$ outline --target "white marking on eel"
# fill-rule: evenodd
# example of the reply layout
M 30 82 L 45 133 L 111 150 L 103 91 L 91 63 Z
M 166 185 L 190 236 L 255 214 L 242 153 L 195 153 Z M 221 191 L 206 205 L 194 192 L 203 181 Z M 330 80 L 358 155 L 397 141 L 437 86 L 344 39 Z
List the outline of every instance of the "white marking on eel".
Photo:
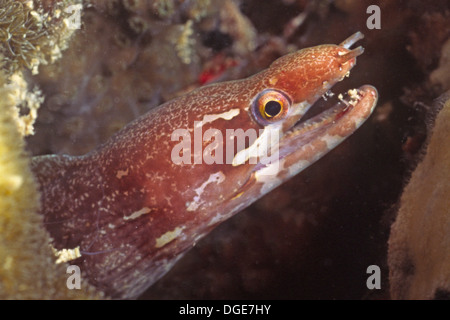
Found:
M 118 170 L 116 176 L 116 178 L 120 179 L 124 176 L 127 176 L 129 171 L 128 172 L 128 168 L 125 170 Z
M 291 165 L 288 169 L 289 178 L 294 176 L 306 168 L 312 163 L 311 161 L 303 160 L 299 160 Z
M 210 114 L 204 115 L 203 120 L 196 123 L 196 128 L 202 127 L 204 124 L 212 122 L 218 119 L 221 119 L 230 120 L 240 114 L 240 109 L 232 109 L 228 111 L 220 114 Z
M 285 159 L 281 159 L 281 161 L 276 161 L 259 170 L 255 172 L 255 178 L 257 182 L 263 183 L 261 190 L 261 196 L 267 193 L 283 182 L 280 178 L 277 177 L 278 173 L 283 170 L 284 166 Z
M 232 166 L 238 166 L 243 164 L 252 157 L 254 158 L 258 158 L 262 156 L 266 156 L 270 154 L 269 150 L 273 148 L 274 146 L 278 146 L 280 138 L 280 134 L 282 129 L 282 123 L 276 123 L 278 124 L 267 125 L 263 131 L 257 139 L 247 148 L 237 152 L 232 162 Z
M 311 105 L 310 103 L 306 102 L 300 102 L 302 103 L 293 104 L 291 108 L 290 116 L 292 117 L 293 116 L 302 115 L 304 114 L 306 110 L 308 110 Z M 328 83 L 327 84 L 329 87 Z
M 133 220 L 143 215 L 151 212 L 151 209 L 147 207 L 145 207 L 135 212 L 128 216 L 124 216 L 123 219 L 124 220 Z
M 155 247 L 158 248 L 160 248 L 166 245 L 176 239 L 182 232 L 185 227 L 178 227 L 173 230 L 165 233 L 157 239 L 156 238 L 156 243 Z
M 194 196 L 193 201 L 187 203 L 187 211 L 193 211 L 197 209 L 200 205 L 202 201 L 201 200 L 201 196 L 203 193 L 205 188 L 211 183 L 215 183 L 219 184 L 225 180 L 225 175 L 220 171 L 210 175 L 208 179 L 204 182 L 203 182 L 201 186 L 195 189 L 195 193 L 198 195 Z
M 344 140 L 344 138 L 338 135 L 332 135 L 326 134 L 320 139 L 322 140 L 326 143 L 327 147 L 328 150 L 332 150 Z
M 223 215 L 220 213 L 217 214 L 212 218 L 208 224 L 208 226 L 214 225 L 220 222 L 224 219 Z M 198 239 L 196 238 L 195 240 L 197 241 Z M 198 237 L 201 238 L 201 237 L 202 236 Z

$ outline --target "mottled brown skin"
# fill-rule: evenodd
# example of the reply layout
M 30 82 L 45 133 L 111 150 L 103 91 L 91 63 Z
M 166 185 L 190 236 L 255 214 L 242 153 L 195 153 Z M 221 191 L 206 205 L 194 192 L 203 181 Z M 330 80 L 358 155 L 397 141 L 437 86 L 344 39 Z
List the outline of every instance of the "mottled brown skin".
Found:
M 33 159 L 33 170 L 41 187 L 42 207 L 46 227 L 57 249 L 80 247 L 82 257 L 70 263 L 80 266 L 82 275 L 98 288 L 113 298 L 131 298 L 137 296 L 166 273 L 183 254 L 212 229 L 315 161 L 337 144 L 329 145 L 329 134 L 333 129 L 340 142 L 351 134 L 370 114 L 377 100 L 375 88 L 365 86 L 360 92 L 362 97 L 356 107 L 340 108 L 340 112 L 332 112 L 316 124 L 313 129 L 293 127 L 313 103 L 346 75 L 356 62 L 355 57 L 361 53 L 335 45 L 324 45 L 302 50 L 278 59 L 267 69 L 247 79 L 206 86 L 162 105 L 131 123 L 96 150 L 82 157 L 60 156 L 41 156 Z M 182 128 L 192 129 L 195 121 L 202 121 L 205 115 L 220 115 L 235 110 L 235 116 L 219 118 L 203 125 L 203 133 L 209 128 L 221 129 L 224 138 L 226 129 L 263 129 L 262 125 L 256 121 L 251 111 L 254 97 L 268 87 L 287 93 L 298 113 L 289 113 L 281 120 L 283 137 L 280 142 L 280 152 L 283 158 L 280 172 L 269 183 L 255 178 L 262 165 L 245 163 L 235 166 L 228 164 L 208 164 L 176 165 L 171 159 L 171 151 L 178 142 L 171 140 L 172 131 Z

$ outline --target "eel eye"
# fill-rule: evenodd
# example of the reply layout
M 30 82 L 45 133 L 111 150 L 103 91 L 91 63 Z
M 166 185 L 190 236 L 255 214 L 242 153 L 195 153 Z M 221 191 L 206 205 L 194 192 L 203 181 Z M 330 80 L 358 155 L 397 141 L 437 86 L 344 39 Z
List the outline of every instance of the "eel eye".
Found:
M 253 114 L 259 124 L 265 125 L 276 122 L 283 118 L 287 113 L 288 110 L 291 103 L 287 95 L 280 91 L 273 89 L 267 89 L 259 93 L 253 103 L 252 110 L 253 108 Z

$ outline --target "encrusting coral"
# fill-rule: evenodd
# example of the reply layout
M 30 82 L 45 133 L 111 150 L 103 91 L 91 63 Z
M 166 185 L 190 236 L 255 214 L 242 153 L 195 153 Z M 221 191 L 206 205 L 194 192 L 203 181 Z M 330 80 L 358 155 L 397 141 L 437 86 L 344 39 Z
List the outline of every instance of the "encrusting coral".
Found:
M 3 60 L 8 71 L 14 71 L 24 67 L 31 69 L 33 73 L 37 73 L 37 67 L 42 63 L 50 63 L 61 57 L 61 51 L 65 49 L 67 38 L 74 30 L 67 24 L 71 22 L 67 19 L 75 11 L 68 9 L 71 5 L 76 6 L 82 1 L 77 0 L 51 1 L 39 1 L 21 0 L 17 1 L 5 0 L 0 0 L 0 40 L 1 44 L 0 51 L 4 56 Z
M 39 63 L 49 63 L 58 57 L 59 50 L 65 46 L 72 32 L 63 13 L 64 6 L 78 3 L 78 1 L 43 2 L 38 6 L 34 1 L 9 1 L 5 0 L 0 2 L 0 47 L 2 66 L 0 73 L 0 252 L 0 299 L 44 299 L 98 298 L 103 296 L 83 282 L 80 290 L 69 290 L 67 286 L 68 275 L 64 265 L 55 263 L 55 257 L 49 244 L 49 237 L 42 224 L 42 217 L 37 213 L 39 206 L 39 196 L 36 185 L 29 168 L 29 157 L 25 150 L 24 136 L 33 132 L 33 123 L 36 116 L 36 111 L 42 101 L 38 90 L 30 91 L 24 79 L 23 70 L 29 69 L 36 73 Z M 20 115 L 20 106 L 29 110 L 28 114 Z M 46 11 L 46 6 L 51 4 L 51 9 Z
M 395 299 L 436 299 L 449 298 L 450 288 L 450 200 L 448 193 L 450 186 L 450 149 L 442 147 L 448 145 L 448 135 L 450 131 L 450 91 L 439 100 L 443 107 L 437 117 L 436 122 L 424 160 L 419 164 L 404 192 L 401 199 L 401 206 L 396 221 L 393 225 L 389 242 L 389 259 L 391 296 Z
M 448 147 L 448 138 L 450 131 L 450 91 L 446 92 L 434 104 L 433 112 L 438 112 L 426 152 L 422 162 L 418 165 L 405 189 L 400 202 L 401 206 L 396 221 L 392 227 L 389 243 L 388 262 L 389 262 L 391 295 L 393 299 L 448 299 L 450 295 L 450 201 L 448 194 L 450 187 L 450 151 Z M 450 89 L 449 66 L 450 58 L 450 39 L 443 44 L 439 67 L 431 73 L 429 78 L 432 85 L 448 90 Z
M 7 85 L 5 75 L 0 75 L 0 94 L 2 98 L 0 102 L 0 240 L 0 298 L 5 299 L 12 298 L 17 299 L 66 298 L 90 298 L 95 297 L 94 290 L 85 286 L 83 291 L 67 289 L 66 284 L 68 277 L 65 267 L 61 264 L 57 265 L 49 244 L 49 238 L 42 225 L 42 217 L 36 213 L 39 203 L 39 197 L 37 192 L 36 185 L 29 168 L 29 158 L 24 151 L 24 142 L 18 126 L 17 112 L 15 107 L 24 88 L 13 82 Z

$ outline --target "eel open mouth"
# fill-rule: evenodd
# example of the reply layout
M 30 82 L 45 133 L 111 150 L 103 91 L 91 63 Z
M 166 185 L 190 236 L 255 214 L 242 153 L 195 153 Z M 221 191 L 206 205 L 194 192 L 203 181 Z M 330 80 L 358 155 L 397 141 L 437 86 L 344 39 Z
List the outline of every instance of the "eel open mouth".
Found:
M 357 89 L 352 89 L 343 95 L 339 94 L 339 100 L 336 104 L 315 116 L 305 121 L 300 121 L 286 133 L 282 139 L 280 146 L 280 153 L 286 144 L 283 140 L 293 140 L 289 145 L 294 141 L 296 146 L 305 145 L 309 143 L 313 140 L 328 135 L 344 138 L 351 134 L 354 131 L 369 117 L 377 103 L 378 95 L 377 89 L 370 85 L 364 85 Z
M 276 149 L 275 154 L 272 149 L 271 160 L 264 164 L 260 161 L 253 171 L 257 181 L 265 182 L 270 181 L 270 183 L 264 185 L 262 192 L 266 193 L 280 183 L 287 180 L 311 165 L 342 142 L 354 132 L 368 119 L 377 103 L 378 95 L 377 91 L 372 85 L 364 85 L 357 89 L 349 90 L 347 97 L 340 97 L 341 100 L 332 107 L 313 117 L 297 124 L 282 136 Z

